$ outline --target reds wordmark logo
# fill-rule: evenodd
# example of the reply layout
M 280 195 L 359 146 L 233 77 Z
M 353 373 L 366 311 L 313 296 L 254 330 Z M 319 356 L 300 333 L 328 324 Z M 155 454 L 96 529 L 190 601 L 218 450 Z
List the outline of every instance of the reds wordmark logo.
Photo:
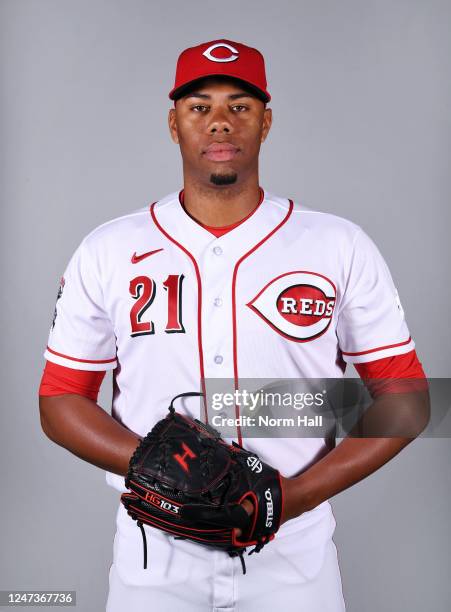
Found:
M 326 277 L 317 273 L 305 271 L 296 271 L 283 274 L 269 282 L 247 305 L 277 332 L 288 339 L 300 342 L 306 342 L 317 338 L 326 332 L 330 324 L 336 299 L 336 286 Z

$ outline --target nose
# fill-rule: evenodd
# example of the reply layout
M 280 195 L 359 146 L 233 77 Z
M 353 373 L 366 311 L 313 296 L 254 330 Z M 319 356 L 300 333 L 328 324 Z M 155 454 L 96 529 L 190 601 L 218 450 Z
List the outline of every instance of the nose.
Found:
M 222 134 L 220 133 L 230 134 L 232 131 L 232 125 L 224 110 L 218 109 L 212 112 L 211 112 L 209 125 L 208 126 L 208 132 L 211 134 Z

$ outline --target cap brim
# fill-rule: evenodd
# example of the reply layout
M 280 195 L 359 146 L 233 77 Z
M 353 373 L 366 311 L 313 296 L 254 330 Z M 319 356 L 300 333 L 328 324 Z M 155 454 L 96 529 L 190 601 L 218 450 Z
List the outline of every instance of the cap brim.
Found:
M 198 77 L 184 84 L 177 88 L 172 89 L 168 97 L 174 101 L 187 94 L 189 90 L 191 90 L 195 84 L 207 78 L 211 77 L 229 79 L 236 81 L 242 84 L 244 88 L 248 89 L 250 93 L 251 93 L 264 102 L 269 102 L 271 98 L 270 94 L 245 80 L 231 75 L 226 75 L 222 73 L 214 74 L 210 73 L 206 75 Z

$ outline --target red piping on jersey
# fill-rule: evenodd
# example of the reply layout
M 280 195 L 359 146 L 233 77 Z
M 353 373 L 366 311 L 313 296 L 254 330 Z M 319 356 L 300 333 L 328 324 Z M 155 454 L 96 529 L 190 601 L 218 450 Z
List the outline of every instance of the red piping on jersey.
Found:
M 236 264 L 234 269 L 232 281 L 232 311 L 233 333 L 233 355 L 234 377 L 235 389 L 238 390 L 238 373 L 237 350 L 237 335 L 236 312 L 236 281 L 238 269 L 242 262 L 260 247 L 265 242 L 275 234 L 289 219 L 292 213 L 294 205 L 292 200 L 290 198 L 288 212 L 284 218 L 273 230 L 251 249 L 240 258 Z M 241 427 L 237 424 L 237 431 L 238 443 L 242 445 Z M 235 405 L 235 415 L 238 420 L 239 417 L 239 407 Z
M 342 354 L 350 356 L 357 356 L 371 353 L 400 346 L 407 345 L 411 340 L 411 336 L 409 336 L 409 338 L 405 341 L 400 343 L 389 345 L 383 346 L 368 350 L 359 352 L 350 352 L 342 351 Z
M 156 226 L 163 235 L 185 253 L 190 259 L 194 268 L 196 276 L 198 288 L 198 346 L 199 352 L 200 370 L 202 391 L 204 394 L 204 412 L 206 421 L 208 424 L 208 417 L 206 400 L 206 392 L 204 372 L 204 366 L 202 342 L 202 326 L 201 319 L 202 297 L 202 287 L 199 269 L 196 261 L 193 255 L 182 245 L 166 232 L 157 220 L 154 210 L 156 202 L 150 205 L 150 213 L 153 221 Z
M 47 350 L 51 353 L 64 358 L 68 359 L 72 361 L 86 363 L 98 364 L 111 363 L 115 361 L 116 361 L 116 357 L 106 360 L 91 360 L 75 358 L 55 351 L 53 350 L 48 346 L 47 345 Z

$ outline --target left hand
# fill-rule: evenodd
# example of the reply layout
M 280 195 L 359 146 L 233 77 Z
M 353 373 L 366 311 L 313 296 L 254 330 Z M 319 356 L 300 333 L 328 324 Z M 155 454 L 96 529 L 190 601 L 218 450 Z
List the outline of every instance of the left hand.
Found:
M 283 508 L 281 520 L 281 525 L 287 521 L 295 518 L 310 510 L 314 507 L 306 489 L 304 484 L 303 475 L 293 478 L 286 478 L 281 475 L 281 480 L 283 500 Z
M 303 512 L 297 512 L 293 497 L 293 489 L 294 479 L 286 478 L 281 475 L 281 481 L 283 500 L 283 510 L 281 520 L 281 525 L 288 520 L 300 515 Z M 251 516 L 254 510 L 254 506 L 249 500 L 245 499 L 242 504 L 241 504 L 250 516 Z M 242 532 L 240 528 L 235 528 L 234 530 L 236 538 L 239 538 Z
M 254 511 L 254 507 L 252 503 L 247 499 L 245 499 L 241 504 L 244 508 L 248 514 L 250 517 Z M 238 538 L 240 537 L 242 532 L 240 528 L 234 528 L 235 537 Z

